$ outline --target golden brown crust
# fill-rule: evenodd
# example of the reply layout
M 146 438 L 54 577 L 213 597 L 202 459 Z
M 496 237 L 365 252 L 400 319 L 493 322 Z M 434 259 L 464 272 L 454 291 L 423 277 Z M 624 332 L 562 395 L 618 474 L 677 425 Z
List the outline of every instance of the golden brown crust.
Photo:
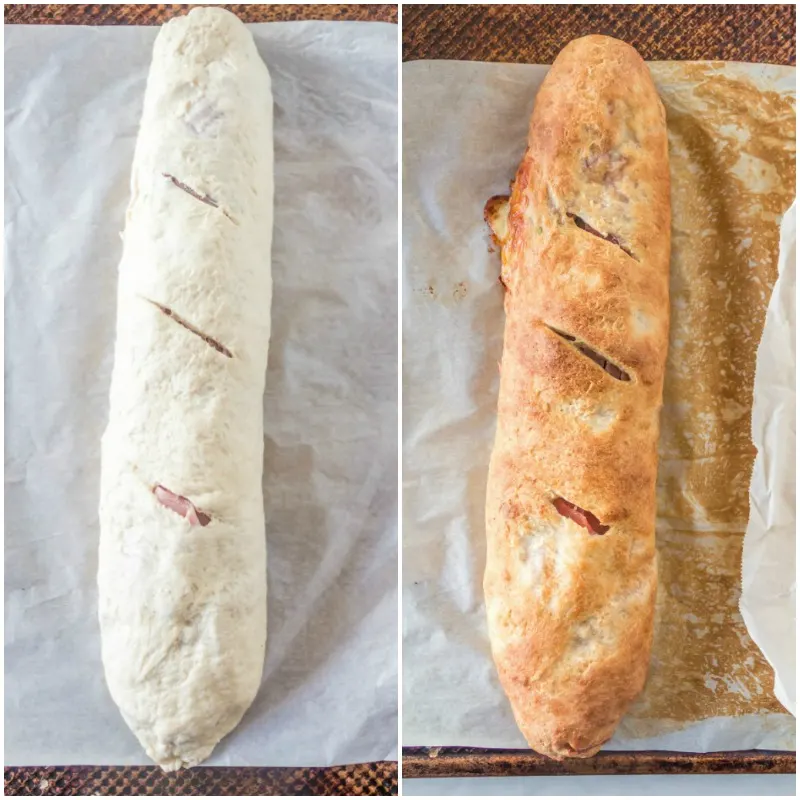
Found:
M 655 546 L 655 487 L 659 412 L 667 347 L 670 204 L 665 114 L 646 65 L 630 46 L 609 37 L 591 36 L 570 42 L 556 60 L 536 98 L 527 145 L 506 210 L 494 197 L 485 215 L 502 244 L 506 316 L 496 439 L 490 464 L 486 512 L 488 553 L 484 584 L 492 648 L 500 677 L 521 729 L 533 749 L 555 758 L 592 755 L 609 739 L 627 707 L 644 685 L 652 636 L 656 583 Z

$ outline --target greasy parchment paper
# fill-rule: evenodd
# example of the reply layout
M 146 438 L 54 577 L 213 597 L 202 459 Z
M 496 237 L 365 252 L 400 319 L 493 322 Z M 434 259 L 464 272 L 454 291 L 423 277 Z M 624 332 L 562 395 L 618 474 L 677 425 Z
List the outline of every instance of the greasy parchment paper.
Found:
M 773 672 L 747 632 L 738 609 L 743 534 L 748 520 L 748 491 L 754 455 L 750 426 L 755 355 L 777 269 L 779 221 L 795 195 L 793 69 L 758 65 L 666 63 L 651 66 L 667 110 L 672 178 L 671 338 L 661 425 L 657 531 L 660 579 L 654 647 L 647 688 L 621 724 L 609 749 L 676 749 L 702 751 L 755 748 L 794 749 L 794 721 L 773 696 Z M 546 67 L 433 61 L 403 66 L 403 644 L 404 744 L 526 748 L 496 677 L 487 639 L 482 592 L 485 482 L 494 429 L 504 317 L 498 253 L 493 252 L 481 213 L 489 196 L 506 193 L 525 147 L 529 115 Z
M 272 76 L 275 105 L 275 213 L 272 332 L 264 409 L 265 429 L 264 483 L 269 565 L 268 642 L 262 689 L 239 727 L 218 746 L 208 764 L 317 766 L 397 758 L 397 556 L 397 161 L 396 26 L 386 24 L 301 22 L 250 25 Z M 115 324 L 117 271 L 132 156 L 155 28 L 5 26 L 5 351 L 6 411 L 5 484 L 5 764 L 146 764 L 148 760 L 114 706 L 103 680 L 96 613 L 96 558 L 100 436 L 105 426 Z

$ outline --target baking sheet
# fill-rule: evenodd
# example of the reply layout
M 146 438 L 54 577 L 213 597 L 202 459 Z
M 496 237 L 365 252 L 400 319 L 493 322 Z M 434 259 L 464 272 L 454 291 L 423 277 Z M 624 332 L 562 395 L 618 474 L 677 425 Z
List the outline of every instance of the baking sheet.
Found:
M 756 366 L 752 422 L 753 440 L 758 450 L 750 486 L 750 514 L 743 547 L 741 612 L 749 632 L 775 671 L 774 695 L 796 717 L 796 439 L 795 421 L 796 417 L 796 209 L 794 203 L 781 223 L 779 273 L 768 307 L 763 336 L 759 345 Z
M 652 65 L 654 77 L 667 107 L 673 185 L 672 324 L 660 447 L 658 498 L 659 591 L 655 642 L 647 688 L 620 726 L 608 749 L 689 750 L 794 749 L 794 721 L 772 695 L 773 672 L 747 633 L 738 610 L 742 540 L 748 514 L 748 489 L 753 457 L 749 418 L 756 350 L 777 265 L 779 221 L 794 197 L 794 69 L 759 65 L 668 63 Z M 403 69 L 403 743 L 409 745 L 526 748 L 497 680 L 487 638 L 482 593 L 486 472 L 493 439 L 504 319 L 497 252 L 493 252 L 483 220 L 483 204 L 492 195 L 506 193 L 523 152 L 535 93 L 548 68 L 541 66 L 432 61 L 406 64 Z
M 265 403 L 265 495 L 269 571 L 268 642 L 262 689 L 241 724 L 216 749 L 208 765 L 318 766 L 396 758 L 397 728 L 397 322 L 397 165 L 396 26 L 376 23 L 287 22 L 249 26 L 272 76 L 275 105 L 275 214 L 272 331 Z M 6 392 L 5 499 L 5 763 L 9 765 L 149 763 L 110 698 L 103 679 L 96 614 L 96 565 L 100 437 L 106 423 L 116 304 L 116 281 L 131 162 L 155 28 L 5 26 L 5 368 Z

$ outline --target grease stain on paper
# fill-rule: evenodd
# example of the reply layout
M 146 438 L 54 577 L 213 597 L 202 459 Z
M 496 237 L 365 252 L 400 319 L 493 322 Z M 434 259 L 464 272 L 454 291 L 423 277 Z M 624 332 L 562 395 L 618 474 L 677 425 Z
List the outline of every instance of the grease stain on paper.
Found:
M 733 80 L 709 65 L 653 65 L 653 72 L 667 111 L 672 179 L 673 237 L 671 268 L 671 338 L 665 382 L 659 449 L 658 512 L 659 591 L 652 665 L 645 691 L 631 709 L 627 733 L 644 735 L 656 720 L 670 720 L 677 724 L 720 716 L 784 712 L 772 693 L 773 671 L 749 636 L 738 609 L 741 580 L 742 542 L 749 514 L 749 486 L 755 453 L 750 430 L 755 361 L 771 291 L 777 276 L 780 219 L 795 195 L 795 108 L 790 96 L 760 90 L 745 79 Z

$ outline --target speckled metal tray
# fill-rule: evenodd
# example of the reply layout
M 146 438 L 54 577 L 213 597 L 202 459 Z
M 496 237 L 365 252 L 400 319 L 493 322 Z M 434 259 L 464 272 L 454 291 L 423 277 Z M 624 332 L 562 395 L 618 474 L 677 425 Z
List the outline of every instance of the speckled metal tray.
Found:
M 370 796 L 397 795 L 397 762 L 378 762 L 322 769 L 300 768 L 199 767 L 167 774 L 157 767 L 18 767 L 5 769 L 5 795 L 10 796 L 206 796 L 315 796 L 319 795 Z
M 5 24 L 134 25 L 154 25 L 163 23 L 172 17 L 182 14 L 199 4 L 121 4 L 117 5 L 43 4 L 8 4 L 3 7 Z M 245 22 L 264 22 L 298 20 L 355 20 L 397 23 L 398 14 L 396 5 L 388 4 L 342 5 L 333 4 L 281 5 L 257 4 L 218 4 L 234 13 Z
M 566 4 L 562 5 L 404 5 L 402 12 L 403 57 L 405 61 L 424 59 L 448 59 L 543 64 L 552 63 L 559 51 L 572 39 L 592 33 L 608 35 L 623 39 L 633 45 L 645 60 L 722 60 L 794 65 L 796 60 L 795 26 L 796 10 L 794 5 L 631 5 L 611 4 L 585 5 Z

